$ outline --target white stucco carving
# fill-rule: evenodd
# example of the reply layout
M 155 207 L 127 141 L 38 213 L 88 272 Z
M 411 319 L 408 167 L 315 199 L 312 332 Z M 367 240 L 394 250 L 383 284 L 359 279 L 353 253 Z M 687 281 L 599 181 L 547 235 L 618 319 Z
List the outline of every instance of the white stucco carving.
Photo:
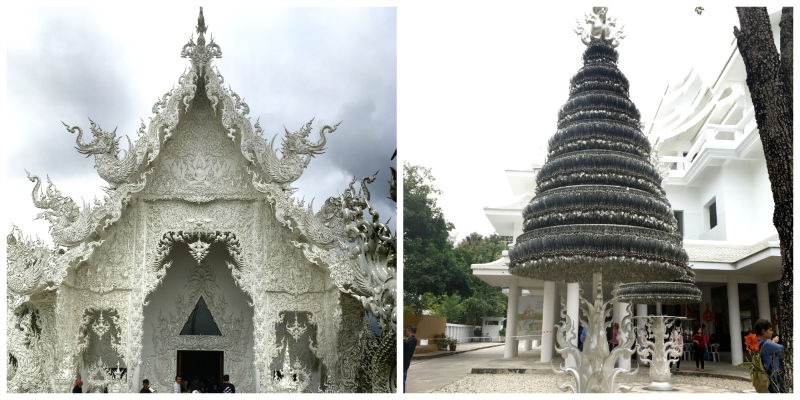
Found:
M 76 137 L 78 153 L 93 156 L 98 174 L 109 183 L 105 199 L 79 206 L 49 182 L 44 189 L 40 177 L 31 174 L 33 203 L 42 210 L 39 217 L 48 221 L 55 248 L 26 237 L 16 226 L 8 236 L 8 387 L 11 392 L 67 392 L 79 376 L 94 390 L 136 391 L 144 377 L 160 392 L 167 392 L 176 373 L 178 350 L 223 351 L 225 372 L 242 392 L 303 391 L 394 391 L 396 312 L 396 238 L 371 205 L 367 185 L 374 177 L 363 178 L 360 190 L 354 188 L 355 181 L 340 195 L 329 198 L 319 212 L 292 197 L 291 184 L 298 179 L 312 158 L 323 153 L 327 138 L 339 125 L 322 126 L 318 140 L 310 139 L 311 121 L 296 132 L 286 132 L 279 149 L 262 137 L 259 123 L 251 124 L 248 107 L 235 92 L 223 86 L 224 78 L 211 63 L 223 53 L 218 45 L 205 39 L 206 26 L 201 9 L 196 36 L 180 52 L 192 65 L 178 80 L 178 85 L 157 100 L 149 124 L 142 123 L 137 138 L 120 158 L 116 130 L 107 133 L 90 120 L 91 141 L 84 140 L 81 127 L 65 125 Z M 181 330 L 201 296 L 222 335 L 180 335 Z M 364 317 L 366 311 L 377 317 L 378 326 L 369 328 Z M 278 332 L 289 332 L 282 341 Z

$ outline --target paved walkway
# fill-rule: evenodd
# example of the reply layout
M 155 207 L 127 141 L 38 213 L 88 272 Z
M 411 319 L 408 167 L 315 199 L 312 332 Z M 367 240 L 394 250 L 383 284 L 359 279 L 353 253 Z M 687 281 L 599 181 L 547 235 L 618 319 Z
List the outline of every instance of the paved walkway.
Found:
M 550 363 L 541 363 L 539 350 L 521 351 L 519 356 L 511 359 L 503 359 L 504 347 L 502 343 L 467 343 L 458 345 L 456 352 L 436 352 L 413 357 L 408 373 L 406 391 L 410 393 L 432 392 L 440 389 L 449 384 L 472 374 L 525 373 L 543 373 L 548 374 L 551 369 Z M 726 354 L 722 354 L 723 362 L 705 362 L 705 373 L 695 372 L 695 361 L 682 360 L 681 371 L 673 375 L 691 379 L 692 376 L 726 378 L 724 379 L 749 380 L 745 369 L 732 366 Z M 647 375 L 648 367 L 640 364 L 640 374 Z M 560 358 L 556 356 L 553 361 L 555 365 L 560 364 Z M 635 369 L 636 360 L 632 364 Z M 691 390 L 688 386 L 684 390 Z

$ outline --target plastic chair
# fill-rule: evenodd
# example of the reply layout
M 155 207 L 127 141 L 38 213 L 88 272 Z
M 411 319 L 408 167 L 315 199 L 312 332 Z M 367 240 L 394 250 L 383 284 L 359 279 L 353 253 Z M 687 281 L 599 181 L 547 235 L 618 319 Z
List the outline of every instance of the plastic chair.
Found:
M 718 343 L 714 343 L 710 345 L 709 354 L 709 361 L 714 361 L 718 362 L 720 361 L 719 350 L 720 344 Z
M 684 343 L 684 347 L 683 345 L 684 350 L 683 355 L 683 359 L 689 361 L 693 360 L 693 348 L 694 344 L 690 342 L 688 343 Z

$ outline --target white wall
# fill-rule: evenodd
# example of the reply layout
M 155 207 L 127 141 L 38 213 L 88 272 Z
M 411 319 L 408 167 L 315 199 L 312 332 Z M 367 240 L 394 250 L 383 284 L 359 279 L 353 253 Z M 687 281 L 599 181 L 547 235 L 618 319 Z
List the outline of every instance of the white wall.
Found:
M 773 203 L 770 185 L 764 160 L 731 160 L 720 166 L 706 167 L 692 186 L 664 185 L 667 196 L 674 210 L 682 210 L 684 214 L 684 240 L 725 240 L 738 243 L 753 243 L 777 233 L 772 224 Z M 716 198 L 717 218 L 717 226 L 709 230 L 709 218 L 706 206 L 712 198 Z

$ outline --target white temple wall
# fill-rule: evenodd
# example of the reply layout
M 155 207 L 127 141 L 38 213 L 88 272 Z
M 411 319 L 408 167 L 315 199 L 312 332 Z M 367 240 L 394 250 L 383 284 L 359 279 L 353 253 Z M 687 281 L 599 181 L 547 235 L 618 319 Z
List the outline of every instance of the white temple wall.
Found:
M 697 240 L 702 231 L 703 221 L 703 211 L 696 192 L 692 187 L 670 185 L 664 185 L 668 200 L 672 206 L 673 210 L 683 211 L 684 240 Z

